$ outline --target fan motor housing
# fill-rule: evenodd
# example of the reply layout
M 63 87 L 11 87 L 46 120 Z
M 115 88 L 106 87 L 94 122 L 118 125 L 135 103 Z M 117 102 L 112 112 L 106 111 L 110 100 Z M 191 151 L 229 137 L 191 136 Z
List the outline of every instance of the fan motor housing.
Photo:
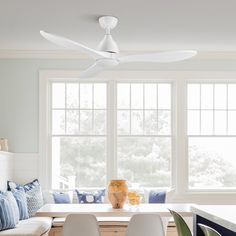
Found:
M 115 28 L 118 22 L 118 18 L 117 18 L 113 16 L 101 16 L 103 17 L 99 17 L 99 22 L 100 26 L 104 29 L 111 29 Z

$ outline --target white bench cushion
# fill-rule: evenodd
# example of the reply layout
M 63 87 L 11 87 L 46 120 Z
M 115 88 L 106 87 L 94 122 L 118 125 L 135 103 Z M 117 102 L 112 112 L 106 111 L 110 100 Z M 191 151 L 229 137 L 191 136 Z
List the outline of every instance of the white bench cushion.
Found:
M 48 231 L 50 230 L 52 222 L 52 218 L 48 217 L 33 217 L 25 220 L 21 220 L 17 225 L 16 228 L 11 229 L 3 231 L 0 232 L 0 236 L 6 236 L 4 235 L 11 236 L 40 236 L 44 234 Z

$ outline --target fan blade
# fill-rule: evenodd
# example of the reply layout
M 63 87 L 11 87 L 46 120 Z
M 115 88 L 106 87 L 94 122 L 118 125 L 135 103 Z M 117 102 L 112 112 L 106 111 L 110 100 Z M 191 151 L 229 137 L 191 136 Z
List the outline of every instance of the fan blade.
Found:
M 183 50 L 179 51 L 162 52 L 158 53 L 142 54 L 131 55 L 120 57 L 118 59 L 121 63 L 134 62 L 158 62 L 163 63 L 180 61 L 183 60 L 188 59 L 196 55 L 197 53 L 197 51 L 191 50 Z
M 95 62 L 92 66 L 88 67 L 85 71 L 81 72 L 80 76 L 78 77 L 81 78 L 89 78 L 94 76 L 100 73 L 104 68 L 104 67 L 99 65 L 99 63 Z
M 64 47 L 68 49 L 77 50 L 79 50 L 90 55 L 94 58 L 96 59 L 101 58 L 106 58 L 110 56 L 109 53 L 95 50 L 78 43 L 69 39 L 63 37 L 48 33 L 44 31 L 40 31 L 40 34 L 46 39 L 51 42 L 56 44 L 57 45 Z
M 91 66 L 80 74 L 80 78 L 87 78 L 92 77 L 96 75 L 102 71 L 103 70 L 111 68 L 116 66 L 120 63 L 115 59 L 111 59 L 104 58 L 96 60 L 96 62 Z

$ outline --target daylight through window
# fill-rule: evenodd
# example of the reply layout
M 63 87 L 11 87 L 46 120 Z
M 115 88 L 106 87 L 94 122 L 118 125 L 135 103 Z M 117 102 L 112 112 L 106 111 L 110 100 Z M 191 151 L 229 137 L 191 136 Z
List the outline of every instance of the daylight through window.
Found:
M 189 167 L 189 189 L 210 189 L 235 188 L 236 184 L 236 163 L 235 158 L 236 136 L 236 84 L 231 83 L 227 84 L 223 83 L 189 83 L 187 88 L 188 90 L 188 104 L 187 108 L 188 120 L 188 145 Z

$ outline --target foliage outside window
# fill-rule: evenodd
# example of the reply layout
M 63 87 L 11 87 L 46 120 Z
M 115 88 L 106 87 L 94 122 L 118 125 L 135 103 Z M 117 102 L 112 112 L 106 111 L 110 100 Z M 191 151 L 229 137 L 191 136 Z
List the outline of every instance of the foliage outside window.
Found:
M 236 84 L 230 83 L 189 83 L 187 89 L 188 97 L 187 95 L 188 133 L 188 144 L 189 166 L 189 189 L 226 189 L 235 188 L 236 178 L 236 165 L 235 158 L 236 136 Z
M 105 187 L 109 176 L 115 175 L 107 166 L 117 166 L 117 174 L 116 178 L 123 178 L 128 180 L 131 185 L 153 187 L 171 187 L 171 150 L 172 142 L 171 137 L 172 131 L 171 127 L 172 119 L 171 108 L 172 104 L 171 83 L 114 83 L 113 91 L 116 91 L 117 97 L 110 101 L 109 93 L 111 88 L 107 83 L 98 83 L 90 82 L 86 83 L 78 82 L 51 82 L 51 115 L 52 163 L 52 178 L 53 188 L 93 187 Z M 115 156 L 108 156 L 109 145 L 113 146 L 117 152 L 113 154 Z M 108 133 L 111 137 L 117 135 L 112 144 L 108 138 Z M 116 117 L 116 119 L 108 121 L 108 117 Z M 108 110 L 108 100 L 111 104 Z M 115 126 L 115 131 L 111 128 Z

